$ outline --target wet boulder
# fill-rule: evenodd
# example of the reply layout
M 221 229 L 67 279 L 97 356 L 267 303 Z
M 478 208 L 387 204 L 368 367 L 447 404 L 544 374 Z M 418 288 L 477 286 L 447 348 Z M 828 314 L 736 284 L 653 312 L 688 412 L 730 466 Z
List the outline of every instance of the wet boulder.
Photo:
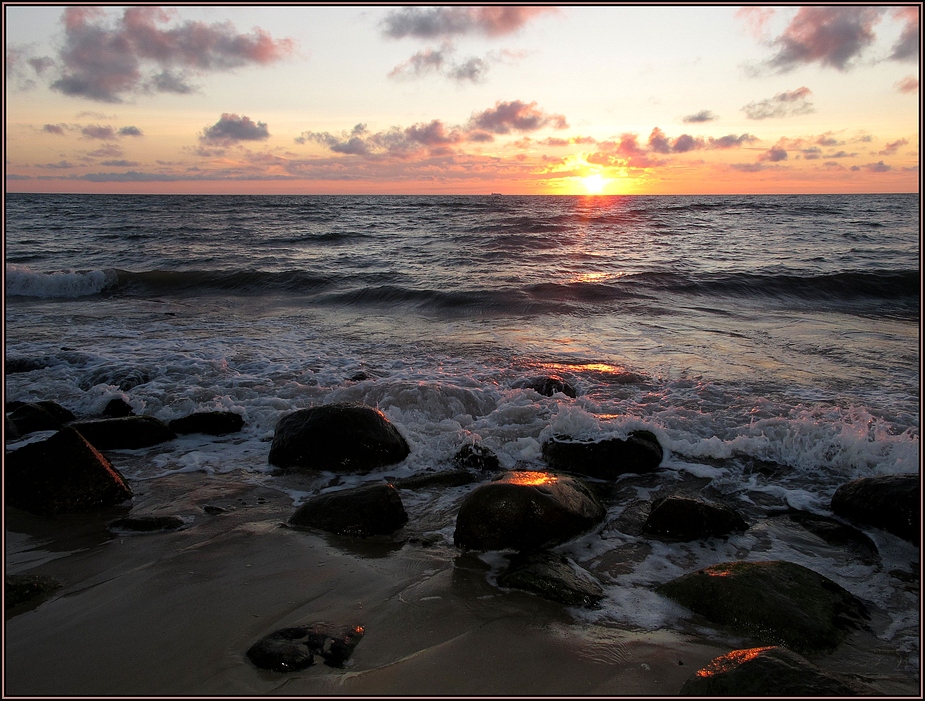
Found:
M 18 440 L 22 435 L 16 425 L 10 420 L 9 415 L 5 415 L 4 420 L 4 436 L 6 442 Z
M 255 666 L 280 672 L 291 672 L 307 668 L 314 663 L 314 655 L 319 655 L 324 659 L 326 665 L 338 668 L 342 667 L 366 632 L 362 626 L 339 627 L 328 623 L 318 623 L 307 626 L 285 628 L 274 632 L 255 643 L 246 653 L 248 657 Z
M 313 528 L 341 535 L 360 537 L 390 534 L 402 527 L 409 520 L 397 489 L 392 484 L 380 483 L 318 495 L 303 503 L 290 518 L 288 522 L 292 527 Z
M 531 378 L 515 382 L 513 386 L 516 388 L 525 388 L 532 389 L 541 395 L 552 397 L 557 393 L 561 393 L 574 399 L 577 395 L 575 388 L 569 383 L 561 377 L 557 375 L 550 375 Z
M 735 650 L 715 658 L 686 681 L 678 693 L 683 696 L 713 697 L 717 696 L 750 697 L 755 696 L 794 697 L 844 697 L 862 694 L 872 694 L 872 690 L 864 690 L 859 683 L 840 679 L 834 675 L 824 671 L 798 654 L 779 646 L 770 646 Z
M 854 522 L 880 528 L 916 545 L 920 543 L 921 512 L 920 481 L 919 474 L 897 474 L 857 479 L 838 488 L 832 498 L 831 507 L 835 514 Z
M 337 403 L 299 410 L 282 418 L 277 424 L 269 455 L 269 463 L 282 468 L 302 468 L 316 470 L 349 471 L 361 472 L 400 462 L 411 452 L 408 444 L 391 422 L 378 410 L 365 405 L 350 403 Z
M 5 609 L 9 610 L 28 603 L 34 604 L 40 602 L 62 586 L 57 580 L 43 575 L 33 575 L 23 574 L 21 575 L 5 575 Z
M 66 423 L 75 419 L 73 413 L 53 401 L 43 401 L 41 402 L 30 402 L 21 404 L 8 415 L 9 419 L 16 427 L 21 436 L 32 432 L 48 430 L 60 430 Z
M 134 495 L 121 473 L 101 453 L 73 428 L 66 427 L 46 439 L 26 442 L 20 447 L 7 450 L 5 460 L 5 498 L 8 505 L 39 515 L 51 515 L 63 513 L 87 511 L 121 503 Z
M 168 427 L 177 434 L 192 434 L 197 433 L 217 436 L 240 432 L 244 425 L 243 417 L 238 413 L 223 411 L 209 411 L 207 412 L 197 412 L 169 422 Z
M 800 565 L 784 561 L 743 562 L 737 561 L 718 564 L 687 574 L 660 586 L 658 592 L 712 621 L 771 645 L 784 645 L 797 652 L 804 654 L 834 649 L 852 630 L 863 626 L 869 615 L 865 607 L 857 598 L 828 578 Z
M 115 532 L 146 533 L 179 530 L 185 526 L 185 522 L 181 517 L 173 515 L 164 515 L 160 516 L 138 516 L 121 518 L 109 524 L 108 528 Z
M 468 444 L 461 447 L 454 457 L 454 464 L 461 469 L 469 469 L 481 471 L 496 471 L 500 469 L 500 461 L 493 451 L 481 444 Z
M 74 422 L 69 425 L 79 432 L 93 445 L 100 450 L 119 449 L 135 449 L 153 446 L 176 438 L 176 434 L 160 420 L 150 416 L 127 416 L 129 417 L 94 419 Z
M 589 487 L 577 478 L 543 472 L 516 471 L 506 473 L 494 481 L 479 487 L 469 494 L 460 506 L 454 534 L 454 543 L 463 549 L 480 550 L 514 549 L 519 551 L 535 550 L 565 542 L 587 531 L 604 519 L 605 509 Z
M 120 397 L 116 397 L 109 401 L 103 410 L 102 416 L 108 418 L 120 418 L 136 414 L 130 404 Z
M 567 558 L 544 551 L 518 554 L 511 558 L 509 567 L 497 579 L 498 584 L 502 587 L 528 591 L 547 599 L 574 606 L 591 607 L 604 597 L 604 592 L 599 581 L 591 574 Z
M 411 490 L 456 487 L 474 482 L 477 478 L 468 470 L 453 470 L 451 471 L 427 472 L 405 478 L 396 479 L 392 482 L 397 488 Z
M 609 480 L 627 473 L 643 473 L 656 471 L 663 458 L 663 450 L 656 436 L 648 431 L 635 431 L 629 435 L 627 439 L 611 438 L 598 441 L 581 441 L 566 437 L 556 436 L 544 443 L 542 447 L 542 454 L 545 461 L 551 469 L 579 474 L 598 479 Z
M 643 525 L 643 532 L 652 535 L 685 541 L 728 535 L 733 532 L 746 530 L 748 525 L 742 516 L 730 506 L 700 498 L 677 494 L 672 494 L 655 500 Z

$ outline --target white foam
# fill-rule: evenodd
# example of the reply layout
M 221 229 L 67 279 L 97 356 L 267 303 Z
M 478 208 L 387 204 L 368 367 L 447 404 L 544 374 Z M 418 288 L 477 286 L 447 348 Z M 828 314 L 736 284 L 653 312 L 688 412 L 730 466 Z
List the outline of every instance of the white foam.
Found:
M 115 283 L 115 273 L 101 270 L 79 271 L 36 272 L 25 266 L 7 264 L 5 269 L 6 281 L 6 295 L 13 297 L 66 298 L 76 298 L 98 294 L 108 286 Z

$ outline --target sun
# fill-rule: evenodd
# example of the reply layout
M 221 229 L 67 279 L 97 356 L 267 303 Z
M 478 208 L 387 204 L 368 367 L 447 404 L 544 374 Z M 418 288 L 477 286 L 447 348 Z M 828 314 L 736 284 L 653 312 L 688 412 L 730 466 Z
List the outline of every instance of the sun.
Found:
M 589 194 L 600 194 L 611 180 L 603 177 L 599 174 L 593 174 L 580 179 L 582 183 Z

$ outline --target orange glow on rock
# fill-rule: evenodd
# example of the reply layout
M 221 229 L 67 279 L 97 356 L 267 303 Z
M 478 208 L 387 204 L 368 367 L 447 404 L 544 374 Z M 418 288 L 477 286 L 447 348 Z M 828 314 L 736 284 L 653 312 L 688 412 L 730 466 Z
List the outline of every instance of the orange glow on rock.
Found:
M 558 477 L 545 472 L 529 471 L 517 471 L 504 476 L 503 481 L 508 483 L 526 486 L 538 486 L 546 484 L 552 484 L 558 482 Z
M 763 652 L 771 649 L 775 646 L 767 646 L 747 649 L 735 650 L 714 659 L 705 667 L 696 672 L 697 677 L 708 678 L 720 674 L 728 672 L 745 663 L 757 657 Z

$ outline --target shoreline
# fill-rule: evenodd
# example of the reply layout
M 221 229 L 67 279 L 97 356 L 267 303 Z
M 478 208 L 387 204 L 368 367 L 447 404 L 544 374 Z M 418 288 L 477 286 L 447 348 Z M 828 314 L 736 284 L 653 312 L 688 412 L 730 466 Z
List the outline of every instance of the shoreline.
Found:
M 716 656 L 761 643 L 742 638 L 670 630 L 638 631 L 577 620 L 565 607 L 526 593 L 499 589 L 487 581 L 488 564 L 449 545 L 348 538 L 281 527 L 292 511 L 292 501 L 281 486 L 247 484 L 236 474 L 184 473 L 136 483 L 131 515 L 178 515 L 188 522 L 183 530 L 121 536 L 104 530 L 114 516 L 109 511 L 44 519 L 11 509 L 7 511 L 7 574 L 44 574 L 64 585 L 34 609 L 6 616 L 6 694 L 11 695 L 545 695 L 676 695 L 686 679 Z M 256 640 L 280 628 L 322 621 L 364 627 L 365 634 L 344 669 L 327 668 L 319 659 L 305 671 L 284 674 L 255 668 L 244 653 Z M 824 669 L 844 673 L 863 671 L 883 694 L 917 695 L 918 679 L 891 670 L 896 656 L 875 636 L 856 634 L 832 654 L 811 660 Z M 228 509 L 210 516 L 201 509 L 206 503 Z

